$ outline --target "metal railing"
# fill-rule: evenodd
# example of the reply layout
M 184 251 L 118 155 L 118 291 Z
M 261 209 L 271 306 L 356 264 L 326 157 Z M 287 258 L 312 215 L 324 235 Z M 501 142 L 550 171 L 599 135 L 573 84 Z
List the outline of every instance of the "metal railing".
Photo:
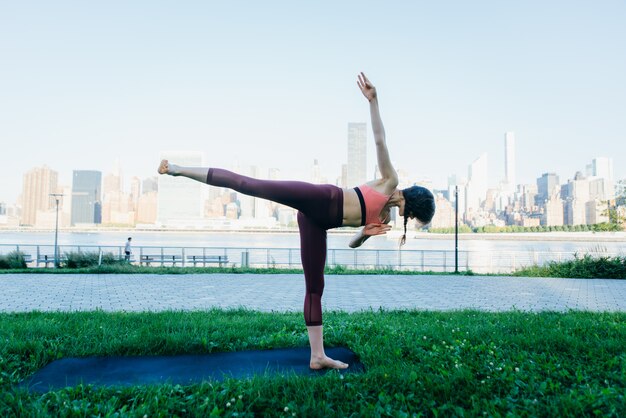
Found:
M 131 263 L 155 266 L 210 266 L 215 265 L 232 267 L 281 268 L 301 268 L 299 248 L 220 247 L 187 247 L 141 246 L 133 248 Z M 406 271 L 414 271 L 455 272 L 455 252 L 451 250 L 393 250 L 371 249 L 327 249 L 327 267 L 341 266 L 351 269 L 386 269 Z M 566 252 L 522 251 L 458 251 L 458 271 L 470 270 L 477 273 L 507 273 L 526 267 L 545 264 L 550 261 L 561 261 L 575 258 L 575 254 Z M 6 254 L 16 250 L 28 255 L 29 267 L 52 267 L 54 263 L 54 245 L 14 245 L 0 244 L 0 254 Z M 108 254 L 120 260 L 125 258 L 124 246 L 66 245 L 58 246 L 61 261 L 70 252 L 96 253 L 101 257 Z M 616 256 L 621 254 L 606 252 L 602 252 L 602 256 Z

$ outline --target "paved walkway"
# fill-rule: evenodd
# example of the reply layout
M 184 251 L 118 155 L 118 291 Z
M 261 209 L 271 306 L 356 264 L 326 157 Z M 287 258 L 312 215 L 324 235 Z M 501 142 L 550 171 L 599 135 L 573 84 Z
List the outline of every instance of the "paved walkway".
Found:
M 0 278 L 0 312 L 49 311 L 85 311 L 99 309 L 106 311 L 204 310 L 215 307 L 224 308 L 244 307 L 251 310 L 270 311 L 299 311 L 303 307 L 304 281 L 301 275 L 210 274 L 206 275 L 104 275 L 2 274 Z M 532 311 L 564 311 L 569 310 L 608 311 L 626 311 L 626 280 L 489 277 L 471 276 L 430 276 L 343 275 L 327 276 L 323 301 L 325 310 L 339 310 L 351 312 L 370 309 L 388 309 L 449 310 L 470 308 L 491 311 L 517 310 Z

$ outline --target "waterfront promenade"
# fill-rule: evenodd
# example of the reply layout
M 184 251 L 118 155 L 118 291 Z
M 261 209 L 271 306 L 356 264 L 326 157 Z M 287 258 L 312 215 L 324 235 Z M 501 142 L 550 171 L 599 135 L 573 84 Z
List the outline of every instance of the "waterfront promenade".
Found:
M 124 274 L 107 275 L 53 274 L 0 274 L 0 312 L 57 311 L 144 311 L 225 309 L 242 307 L 251 310 L 284 312 L 301 310 L 304 296 L 304 278 L 297 274 L 200 274 L 178 275 Z M 626 280 L 499 277 L 494 276 L 412 275 L 328 275 L 326 279 L 323 302 L 325 311 L 343 311 L 412 309 L 441 311 L 463 309 L 475 309 L 487 311 L 519 310 L 524 311 L 626 311 Z

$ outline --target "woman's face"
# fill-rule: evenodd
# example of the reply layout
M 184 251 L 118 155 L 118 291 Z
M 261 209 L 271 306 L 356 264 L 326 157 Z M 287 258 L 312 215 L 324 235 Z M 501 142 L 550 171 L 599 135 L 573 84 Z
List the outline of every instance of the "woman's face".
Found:
M 404 216 L 405 203 L 405 199 L 403 198 L 401 199 L 400 199 L 398 207 L 399 209 L 399 214 L 400 216 Z
M 399 215 L 401 216 L 405 216 L 405 212 L 404 214 L 405 208 L 405 199 L 402 199 L 399 203 Z M 410 219 L 414 219 L 416 217 L 412 216 L 409 216 Z
M 399 210 L 399 215 L 401 216 L 405 216 L 404 212 L 405 210 L 405 200 L 403 197 L 400 201 L 398 206 Z M 416 227 L 422 227 L 427 224 L 419 220 L 417 220 L 416 223 Z M 412 215 L 408 216 L 410 220 L 416 219 L 416 217 Z

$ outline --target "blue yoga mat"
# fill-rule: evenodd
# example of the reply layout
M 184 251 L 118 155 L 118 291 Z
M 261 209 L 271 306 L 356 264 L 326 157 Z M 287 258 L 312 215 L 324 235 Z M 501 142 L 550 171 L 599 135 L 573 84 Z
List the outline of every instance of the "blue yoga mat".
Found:
M 84 384 L 91 384 L 97 386 L 123 386 L 161 384 L 165 383 L 186 385 L 206 381 L 218 381 L 228 377 L 239 378 L 280 374 L 292 374 L 314 376 L 326 373 L 327 370 L 317 371 L 309 368 L 310 350 L 308 347 L 234 352 L 213 353 L 197 355 L 151 356 L 126 356 L 67 358 L 55 360 L 18 385 L 33 391 L 42 392 Z M 326 349 L 327 356 L 347 363 L 351 366 L 339 373 L 357 373 L 366 370 L 354 352 L 346 348 L 338 347 Z

